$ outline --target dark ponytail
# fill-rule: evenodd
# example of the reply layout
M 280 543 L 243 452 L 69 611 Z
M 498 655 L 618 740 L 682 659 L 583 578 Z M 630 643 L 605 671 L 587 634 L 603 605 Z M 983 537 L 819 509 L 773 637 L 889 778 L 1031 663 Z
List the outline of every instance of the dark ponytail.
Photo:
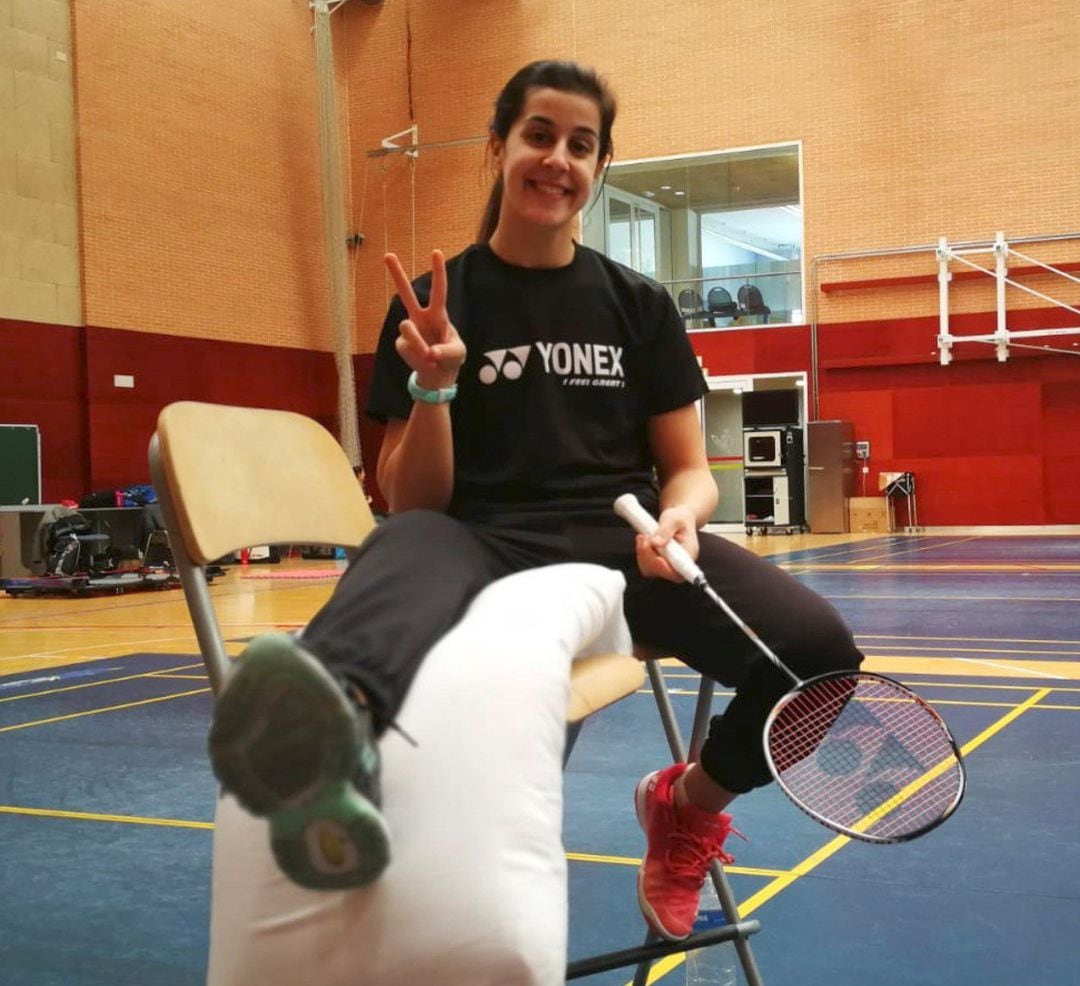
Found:
M 602 161 L 610 156 L 613 148 L 611 134 L 617 109 L 615 97 L 603 79 L 593 70 L 569 61 L 544 60 L 530 63 L 518 71 L 506 84 L 496 100 L 494 114 L 489 127 L 491 133 L 502 141 L 506 140 L 513 125 L 521 115 L 530 90 L 534 88 L 547 88 L 584 95 L 596 102 L 600 115 L 598 159 Z M 482 217 L 477 239 L 479 243 L 488 243 L 498 224 L 503 190 L 503 180 L 500 174 L 495 181 Z

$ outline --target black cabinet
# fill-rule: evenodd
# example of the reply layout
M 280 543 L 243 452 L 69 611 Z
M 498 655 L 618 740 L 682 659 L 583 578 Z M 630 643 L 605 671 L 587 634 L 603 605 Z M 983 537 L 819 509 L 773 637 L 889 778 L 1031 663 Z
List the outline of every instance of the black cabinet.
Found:
M 756 466 L 748 458 L 745 462 L 744 479 L 745 524 L 748 534 L 778 530 L 788 533 L 804 531 L 806 525 L 805 506 L 805 466 L 802 429 L 795 426 L 784 426 L 774 429 L 778 452 L 768 466 Z M 764 429 L 746 429 L 746 434 L 757 437 L 767 433 Z

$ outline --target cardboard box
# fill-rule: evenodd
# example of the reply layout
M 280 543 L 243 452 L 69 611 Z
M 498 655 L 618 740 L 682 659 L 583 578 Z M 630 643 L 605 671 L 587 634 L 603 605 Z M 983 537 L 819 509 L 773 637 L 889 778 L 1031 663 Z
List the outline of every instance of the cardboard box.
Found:
M 855 497 L 849 499 L 849 528 L 852 533 L 890 533 L 896 528 L 892 501 L 885 497 Z

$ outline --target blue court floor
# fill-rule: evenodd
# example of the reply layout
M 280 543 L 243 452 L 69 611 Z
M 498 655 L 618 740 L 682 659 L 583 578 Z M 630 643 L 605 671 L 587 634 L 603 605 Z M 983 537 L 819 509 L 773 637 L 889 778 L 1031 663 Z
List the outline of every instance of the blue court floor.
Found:
M 744 914 L 762 921 L 752 946 L 768 986 L 1017 986 L 1069 986 L 1080 981 L 1080 823 L 1080 538 L 897 536 L 771 557 L 831 600 L 852 626 L 870 669 L 894 675 L 931 700 L 948 721 L 967 754 L 970 789 L 955 817 L 916 843 L 877 847 L 839 839 L 804 816 L 771 787 L 740 798 L 733 807 L 736 824 L 752 841 L 730 845 L 738 860 L 727 872 Z M 0 676 L 0 986 L 198 986 L 205 976 L 214 784 L 203 753 L 211 700 L 197 655 L 148 651 Z M 566 772 L 565 844 L 571 861 L 571 958 L 641 943 L 645 929 L 635 899 L 635 869 L 644 845 L 631 805 L 636 780 L 668 759 L 651 694 L 645 690 L 587 721 Z M 674 665 L 664 669 L 674 703 L 688 726 L 699 678 Z M 682 985 L 686 968 L 679 959 L 656 967 L 656 982 Z M 601 986 L 629 982 L 624 970 L 580 981 Z M 17 611 L 0 605 L 0 634 Z M 133 595 L 129 623 L 136 623 L 143 598 Z

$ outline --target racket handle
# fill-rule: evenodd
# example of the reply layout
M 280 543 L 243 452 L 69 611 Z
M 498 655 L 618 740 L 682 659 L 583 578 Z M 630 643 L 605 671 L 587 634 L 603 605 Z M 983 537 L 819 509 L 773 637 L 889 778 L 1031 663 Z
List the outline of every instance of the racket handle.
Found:
M 642 506 L 634 494 L 627 493 L 617 498 L 614 503 L 614 511 L 636 531 L 647 536 L 653 535 L 658 528 L 658 522 Z M 663 552 L 667 560 L 674 570 L 691 584 L 701 584 L 705 582 L 704 574 L 683 546 L 672 538 L 665 546 Z

